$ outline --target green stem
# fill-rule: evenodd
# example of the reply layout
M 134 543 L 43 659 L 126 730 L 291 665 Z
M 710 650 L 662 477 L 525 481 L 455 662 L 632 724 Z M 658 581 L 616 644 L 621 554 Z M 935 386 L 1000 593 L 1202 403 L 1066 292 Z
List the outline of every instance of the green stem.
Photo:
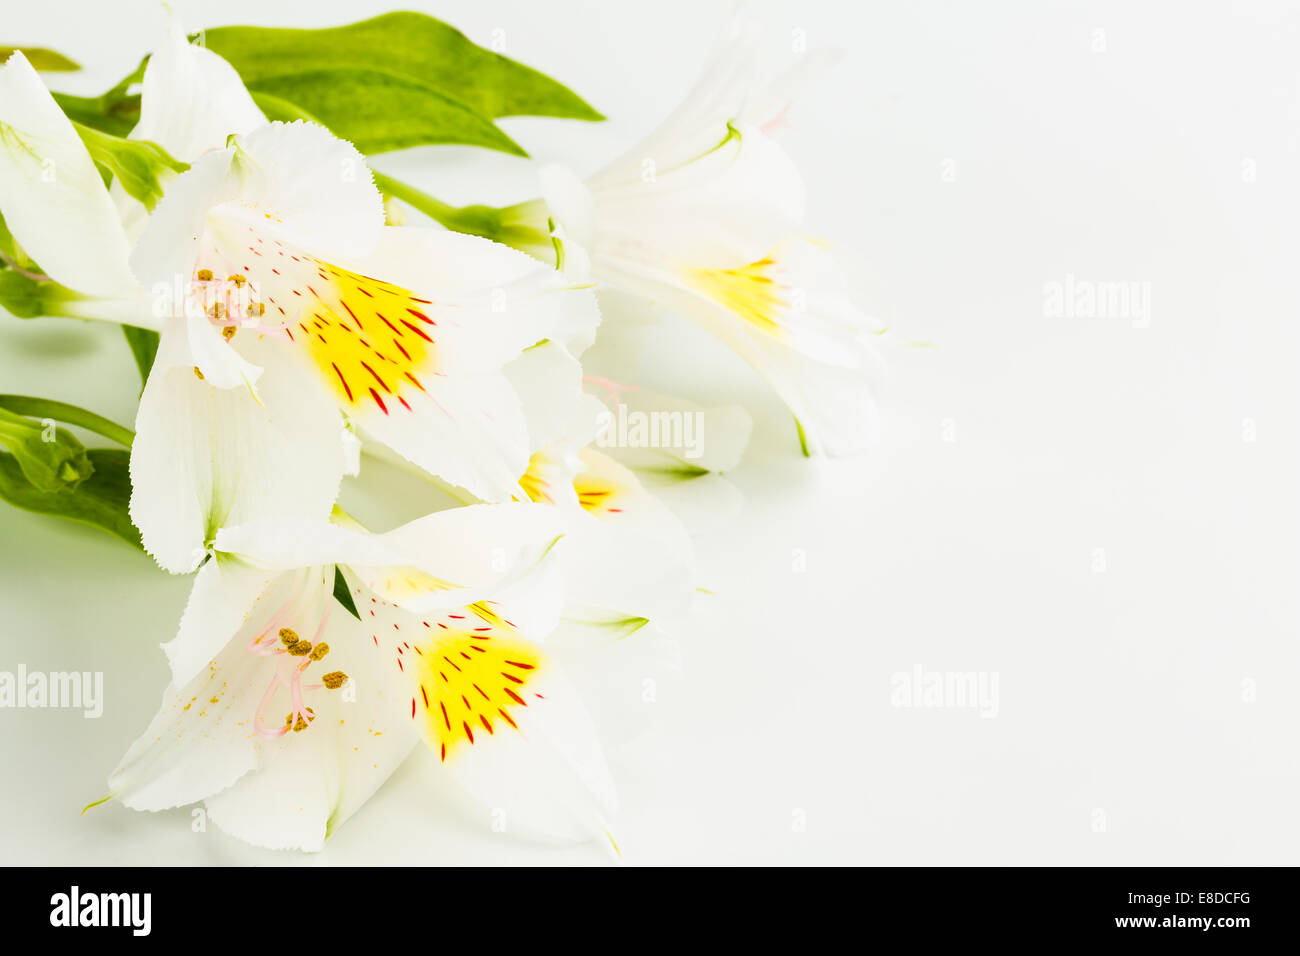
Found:
M 0 394 L 0 407 L 21 415 L 39 419 L 49 418 L 66 424 L 80 427 L 113 441 L 127 448 L 131 448 L 135 436 L 133 431 L 94 413 L 74 405 L 58 401 L 26 396 Z
M 410 185 L 378 171 L 373 171 L 375 184 L 384 194 L 405 202 L 451 230 L 490 239 L 524 250 L 540 245 L 549 249 L 550 243 L 547 234 L 531 223 L 534 203 L 527 203 L 501 208 L 484 205 L 453 206 Z

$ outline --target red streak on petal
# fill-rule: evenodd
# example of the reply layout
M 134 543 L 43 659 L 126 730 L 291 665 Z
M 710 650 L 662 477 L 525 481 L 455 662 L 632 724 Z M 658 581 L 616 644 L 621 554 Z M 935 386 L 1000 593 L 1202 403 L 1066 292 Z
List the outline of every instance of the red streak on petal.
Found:
M 432 338 L 416 326 L 404 319 L 400 319 L 401 323 L 410 329 L 427 342 L 433 343 Z
M 349 402 L 353 402 L 354 398 L 351 390 L 343 374 L 335 362 L 331 364 L 344 388 L 348 398 Z

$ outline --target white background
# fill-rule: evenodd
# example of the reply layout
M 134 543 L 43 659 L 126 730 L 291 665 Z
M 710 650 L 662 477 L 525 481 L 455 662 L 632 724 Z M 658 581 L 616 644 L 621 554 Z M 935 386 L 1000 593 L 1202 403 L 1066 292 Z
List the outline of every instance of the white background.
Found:
M 690 329 L 633 327 L 647 378 L 692 396 L 745 401 L 759 422 L 750 456 L 731 477 L 747 497 L 738 522 L 700 541 L 703 584 L 714 592 L 679 639 L 683 669 L 653 703 L 653 729 L 610 753 L 624 805 L 615 831 L 628 863 L 846 863 L 1251 864 L 1296 862 L 1300 677 L 1297 264 L 1300 13 L 1295 3 L 788 3 L 771 8 L 773 68 L 789 65 L 791 30 L 844 49 L 843 62 L 797 105 L 783 139 L 811 184 L 810 232 L 833 239 L 867 306 L 891 331 L 881 340 L 890 368 L 882 445 L 868 457 L 819 468 L 797 457 L 790 420 L 745 368 Z M 140 815 L 111 804 L 78 816 L 153 711 L 166 676 L 162 653 L 189 587 L 99 532 L 7 509 L 0 510 L 0 669 L 104 671 L 106 708 L 99 721 L 58 710 L 0 712 L 0 861 L 39 863 L 602 863 L 601 848 L 535 846 L 495 832 L 413 761 L 314 858 L 252 850 L 214 830 L 194 835 L 187 811 Z M 566 82 L 612 119 L 600 125 L 517 118 L 502 125 L 539 160 L 567 160 L 586 173 L 632 144 L 676 103 L 705 62 L 728 6 L 694 0 L 618 3 L 414 2 L 487 45 L 500 28 L 509 54 Z M 0 390 L 77 401 L 127 423 L 134 417 L 136 374 L 116 328 L 0 319 Z M 163 26 L 154 2 L 6 3 L 1 43 L 53 45 L 91 68 L 61 88 L 97 93 L 133 68 Z M 483 151 L 436 147 L 378 161 L 452 201 L 509 201 L 532 194 L 529 162 Z M 386 11 L 388 3 L 228 1 L 179 5 L 190 28 L 228 24 L 331 25 Z M 892 707 L 891 674 L 924 670 L 996 672 L 999 712 Z M 1047 317 L 1043 287 L 1066 278 L 1150 283 L 1151 321 Z

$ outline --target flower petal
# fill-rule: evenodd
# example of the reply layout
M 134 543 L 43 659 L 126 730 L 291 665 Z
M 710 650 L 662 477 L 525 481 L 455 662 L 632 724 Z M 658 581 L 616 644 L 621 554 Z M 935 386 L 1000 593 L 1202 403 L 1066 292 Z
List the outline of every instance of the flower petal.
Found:
M 82 293 L 96 295 L 123 295 L 136 285 L 127 264 L 128 242 L 117 213 L 97 169 L 71 122 L 67 119 L 23 54 L 16 51 L 0 69 L 0 212 L 14 238 L 51 278 Z
M 150 57 L 142 81 L 140 119 L 130 138 L 155 142 L 176 159 L 191 163 L 208 150 L 225 148 L 229 134 L 246 134 L 267 122 L 245 88 L 238 74 L 228 62 L 210 50 L 189 43 L 176 15 L 170 15 L 166 38 Z
M 410 700 L 406 714 L 440 761 L 464 789 L 490 807 L 504 812 L 507 830 L 565 839 L 586 839 L 604 832 L 615 805 L 614 787 L 599 746 L 593 724 L 569 682 L 542 650 L 487 605 L 479 604 L 460 612 L 444 612 L 421 619 L 382 601 L 375 605 L 374 633 L 391 680 Z
M 495 595 L 507 585 L 531 574 L 563 533 L 565 526 L 553 509 L 529 503 L 507 503 L 461 507 L 433 513 L 377 537 L 382 544 L 405 558 L 399 566 L 381 566 L 379 562 L 348 561 L 353 571 L 376 595 L 414 612 L 460 606 Z
M 584 512 L 571 525 L 565 553 L 569 574 L 567 593 L 572 604 L 590 608 L 599 608 L 654 620 L 667 620 L 681 616 L 688 608 L 695 591 L 693 549 L 684 528 L 668 508 L 640 485 L 634 474 L 605 455 L 588 448 L 579 453 L 582 469 L 573 481 Z
M 291 123 L 276 122 L 263 126 L 236 140 L 233 168 L 239 179 L 239 200 L 214 211 L 214 217 L 226 219 L 239 242 L 250 223 L 311 255 L 331 260 L 368 254 L 386 229 L 383 201 L 363 156 L 348 142 L 338 138 L 319 125 L 298 121 Z
M 317 690 L 310 701 L 317 718 L 302 733 L 286 734 L 260 767 L 242 777 L 235 785 L 205 800 L 212 821 L 222 830 L 253 845 L 276 849 L 296 849 L 312 852 L 322 850 L 325 840 L 371 797 L 404 760 L 418 741 L 396 700 L 376 672 L 377 658 L 358 644 L 359 625 L 346 614 L 325 636 L 339 646 L 359 649 L 345 659 L 349 681 L 341 691 Z
M 131 462 L 132 486 L 131 517 L 141 532 L 146 549 L 169 571 L 183 573 L 195 569 L 219 528 L 271 515 L 325 518 L 334 504 L 345 466 L 338 409 L 311 376 L 263 349 L 288 348 L 279 342 L 246 346 L 264 364 L 276 360 L 275 374 L 265 376 L 256 397 L 247 389 L 215 389 L 162 352 L 141 398 Z
M 276 576 L 274 572 L 252 566 L 232 556 L 217 554 L 201 568 L 196 576 L 176 637 L 162 646 L 172 669 L 172 683 L 178 686 L 185 685 L 219 654 L 259 608 L 265 614 L 265 603 L 261 599 Z
M 159 712 L 129 749 L 109 778 L 109 791 L 129 808 L 154 811 L 195 802 L 228 787 L 259 764 L 260 745 L 252 731 L 252 717 L 275 668 L 272 660 L 247 653 L 233 641 L 211 664 L 180 689 L 170 683 L 163 695 Z
M 528 349 L 506 367 L 505 372 L 521 401 L 528 424 L 530 450 L 537 451 L 571 439 L 585 445 L 597 432 L 599 422 L 606 412 L 600 402 L 583 392 L 583 367 L 565 348 L 555 342 L 548 342 Z

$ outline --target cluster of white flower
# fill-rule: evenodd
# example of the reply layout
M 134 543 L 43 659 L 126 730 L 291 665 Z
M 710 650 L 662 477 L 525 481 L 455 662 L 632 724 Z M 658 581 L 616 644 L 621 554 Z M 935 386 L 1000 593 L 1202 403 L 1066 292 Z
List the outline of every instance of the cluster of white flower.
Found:
M 653 639 L 687 611 L 696 590 L 689 531 L 606 440 L 609 382 L 584 373 L 582 358 L 601 322 L 596 290 L 608 286 L 658 302 L 696 321 L 765 375 L 795 416 L 806 453 L 850 454 L 869 444 L 873 427 L 870 330 L 845 293 L 823 248 L 801 235 L 803 183 L 765 128 L 785 104 L 780 91 L 753 86 L 750 27 L 739 24 L 714 68 L 654 135 L 585 183 L 559 167 L 541 169 L 541 199 L 510 208 L 506 243 L 437 226 L 397 226 L 362 152 L 311 120 L 271 121 L 234 66 L 173 26 L 142 72 L 138 123 L 125 138 L 165 156 L 154 201 L 126 187 L 127 166 L 106 186 L 100 159 L 20 51 L 0 69 L 0 213 L 16 251 L 5 264 L 40 291 L 43 313 L 107 319 L 159 334 L 130 445 L 130 516 L 144 547 L 168 573 L 195 575 L 191 599 L 166 652 L 172 674 L 157 715 L 110 775 L 109 796 L 136 810 L 156 810 L 202 802 L 221 829 L 258 846 L 317 850 L 421 742 L 469 794 L 508 814 L 513 830 L 605 840 L 616 799 L 596 728 L 571 673 L 589 649 L 577 632 Z M 339 506 L 340 488 L 362 476 L 363 454 L 416 472 L 448 497 L 447 506 L 381 534 L 370 531 Z M 741 457 L 750 424 L 739 409 L 704 409 L 665 396 L 659 407 L 709 422 L 709 447 L 679 454 L 684 477 L 726 470 Z

